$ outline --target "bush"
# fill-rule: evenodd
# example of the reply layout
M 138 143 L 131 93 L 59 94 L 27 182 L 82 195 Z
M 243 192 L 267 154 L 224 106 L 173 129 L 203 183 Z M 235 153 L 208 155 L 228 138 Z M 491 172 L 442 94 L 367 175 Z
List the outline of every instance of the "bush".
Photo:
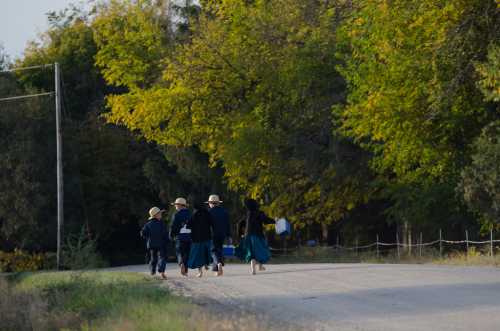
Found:
M 0 251 L 0 272 L 13 272 L 34 271 L 44 269 L 51 267 L 51 253 L 31 253 L 16 249 L 14 252 L 4 252 Z
M 89 237 L 85 232 L 83 228 L 82 231 L 77 235 L 71 235 L 69 236 L 63 249 L 63 263 L 65 267 L 71 270 L 81 270 L 105 267 L 107 264 L 103 257 L 97 252 L 97 240 Z

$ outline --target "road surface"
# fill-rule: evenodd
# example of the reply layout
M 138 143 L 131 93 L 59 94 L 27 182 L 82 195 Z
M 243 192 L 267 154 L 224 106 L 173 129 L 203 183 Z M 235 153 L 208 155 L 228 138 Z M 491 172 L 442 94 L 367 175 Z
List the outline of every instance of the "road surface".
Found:
M 500 269 L 485 267 L 466 267 L 423 265 L 330 264 L 303 264 L 269 265 L 265 271 L 253 276 L 249 274 L 248 265 L 236 264 L 226 266 L 224 277 L 214 277 L 212 273 L 200 279 L 194 277 L 194 272 L 187 278 L 180 276 L 174 265 L 170 264 L 166 284 L 178 293 L 191 297 L 195 301 L 212 302 L 232 309 L 249 310 L 256 313 L 265 314 L 274 320 L 288 322 L 302 329 L 313 330 L 449 330 L 500 331 Z M 147 266 L 135 266 L 124 269 L 131 271 L 145 271 Z

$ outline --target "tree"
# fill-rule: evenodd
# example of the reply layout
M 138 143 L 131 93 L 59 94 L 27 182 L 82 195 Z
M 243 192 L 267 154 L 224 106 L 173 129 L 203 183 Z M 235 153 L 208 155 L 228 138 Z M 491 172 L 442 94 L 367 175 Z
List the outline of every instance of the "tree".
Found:
M 489 124 L 482 129 L 480 136 L 475 139 L 472 145 L 471 163 L 462 170 L 459 191 L 463 196 L 466 203 L 473 211 L 480 215 L 483 225 L 488 226 L 496 224 L 497 228 L 500 221 L 500 132 L 500 121 L 496 121 Z M 478 84 L 485 96 L 486 100 L 491 102 L 491 108 L 499 110 L 500 96 L 500 48 L 497 43 L 492 43 L 489 49 L 488 56 L 488 61 L 477 65 L 477 69 L 481 77 Z
M 335 132 L 335 119 L 330 110 L 333 104 L 341 103 L 344 97 L 344 81 L 336 70 L 334 30 L 338 22 L 337 6 L 282 0 L 273 2 L 223 1 L 206 7 L 193 30 L 191 42 L 177 47 L 173 57 L 164 59 L 167 64 L 162 82 L 140 90 L 129 84 L 129 93 L 111 96 L 107 100 L 111 111 L 109 121 L 125 125 L 132 130 L 138 130 L 148 139 L 163 145 L 182 147 L 196 146 L 209 155 L 212 166 L 222 166 L 231 189 L 259 198 L 270 204 L 270 211 L 275 215 L 286 215 L 300 227 L 309 222 L 330 223 L 340 218 L 357 204 L 367 199 L 370 191 L 364 179 L 370 176 L 365 166 L 368 155 Z M 97 60 L 107 77 L 122 76 L 123 69 L 106 62 Z M 117 47 L 112 39 L 99 39 L 105 56 L 109 47 Z M 99 32 L 103 25 L 97 24 L 97 35 L 106 36 L 106 32 Z
M 491 42 L 499 39 L 500 16 L 495 1 L 450 1 L 446 3 L 434 0 L 414 1 L 386 1 L 364 0 L 357 3 L 339 31 L 339 40 L 342 44 L 341 56 L 343 63 L 339 69 L 348 82 L 349 95 L 347 106 L 334 108 L 341 118 L 343 132 L 373 154 L 372 167 L 385 182 L 383 192 L 395 203 L 388 211 L 397 221 L 418 224 L 424 224 L 439 215 L 451 225 L 457 214 L 463 215 L 461 199 L 454 194 L 460 171 L 468 161 L 470 142 L 477 136 L 484 125 L 496 119 L 498 115 L 486 101 L 478 87 L 479 77 L 475 64 L 485 62 Z
M 53 126 L 53 116 L 47 112 L 47 106 L 53 98 L 43 97 L 35 100 L 9 101 L 0 101 L 0 183 L 1 190 L 0 199 L 0 249 L 10 249 L 14 247 L 38 249 L 42 246 L 38 241 L 50 242 L 51 234 L 49 229 L 53 224 L 48 217 L 53 206 L 50 196 L 55 194 L 54 189 L 45 185 L 54 175 L 53 171 L 48 171 L 54 163 L 43 156 L 54 152 L 50 145 L 55 139 L 48 138 L 44 133 L 45 128 Z M 36 90 L 26 90 L 21 87 L 12 73 L 0 73 L 0 98 L 23 95 L 36 92 Z M 6 69 L 8 65 L 6 57 L 0 48 L 0 69 Z M 31 231 L 36 227 L 38 232 Z M 46 222 L 38 222 L 42 219 Z
M 476 85 L 478 79 L 474 63 L 485 59 L 490 41 L 498 39 L 500 16 L 494 1 L 451 1 L 445 4 L 436 0 L 414 1 L 379 1 L 368 0 L 361 1 L 341 31 L 341 38 L 346 41 L 345 63 L 341 71 L 348 81 L 350 90 L 348 106 L 341 110 L 345 132 L 375 153 L 374 166 L 382 172 L 387 171 L 395 173 L 402 180 L 412 181 L 429 176 L 437 178 L 453 172 L 464 162 L 467 144 L 476 136 L 483 125 L 491 120 L 491 114 L 487 111 L 483 97 Z
M 168 9 L 167 2 L 161 1 L 156 4 L 152 1 L 118 1 L 114 0 L 107 4 L 102 4 L 98 9 L 98 15 L 92 23 L 95 41 L 99 47 L 99 51 L 96 55 L 95 62 L 98 67 L 105 68 L 113 68 L 113 70 L 102 70 L 103 75 L 107 82 L 115 86 L 125 87 L 132 92 L 139 89 L 148 87 L 155 83 L 161 76 L 161 62 L 168 52 L 172 41 L 171 24 L 168 15 L 164 12 Z
M 166 204 L 170 200 L 162 200 L 144 172 L 143 166 L 153 154 L 159 153 L 155 145 L 149 145 L 124 129 L 107 124 L 100 115 L 104 110 L 104 94 L 116 90 L 107 86 L 100 72 L 94 65 L 94 58 L 97 49 L 86 13 L 67 11 L 60 14 L 50 13 L 51 27 L 44 34 L 40 43 L 33 42 L 26 50 L 25 55 L 15 66 L 27 66 L 59 62 L 62 68 L 64 159 L 65 189 L 65 234 L 78 233 L 84 225 L 88 235 L 99 240 L 100 246 L 108 256 L 124 251 L 123 247 L 113 247 L 117 240 L 128 240 L 131 244 L 127 249 L 134 250 L 141 246 L 137 233 L 139 227 L 138 220 L 146 218 L 147 211 L 154 202 Z M 2 146 L 0 150 L 2 157 L 0 163 L 2 188 L 18 187 L 16 190 L 1 189 L 0 216 L 2 220 L 2 241 L 7 240 L 11 246 L 28 249 L 49 250 L 55 247 L 56 212 L 55 205 L 55 136 L 54 99 L 48 97 L 1 105 Z M 30 71 L 23 71 L 17 76 L 9 75 L 12 87 L 0 86 L 1 93 L 22 94 L 54 90 L 53 69 Z
M 470 208 L 481 216 L 483 223 L 487 225 L 500 223 L 500 122 L 497 121 L 486 126 L 482 131 L 481 135 L 474 141 L 473 146 L 474 151 L 471 164 L 463 170 L 461 176 L 462 180 L 460 189 L 466 202 Z
M 476 68 L 479 73 L 481 78 L 478 83 L 479 87 L 485 96 L 486 101 L 496 102 L 497 110 L 498 108 L 498 103 L 500 103 L 500 43 L 497 41 L 493 41 L 489 47 L 488 56 L 488 61 L 481 63 L 477 64 Z

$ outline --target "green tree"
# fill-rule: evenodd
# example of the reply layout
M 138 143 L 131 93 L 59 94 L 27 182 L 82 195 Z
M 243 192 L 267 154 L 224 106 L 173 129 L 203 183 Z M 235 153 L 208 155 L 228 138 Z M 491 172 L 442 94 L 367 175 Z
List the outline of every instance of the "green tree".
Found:
M 478 83 L 481 90 L 485 96 L 487 101 L 496 102 L 497 108 L 500 101 L 500 43 L 497 41 L 491 44 L 489 49 L 488 56 L 488 61 L 479 64 L 475 67 L 479 73 L 481 78 Z
M 335 119 L 330 110 L 333 104 L 342 103 L 345 91 L 344 82 L 336 70 L 335 48 L 335 35 L 331 33 L 338 23 L 337 7 L 316 2 L 307 3 L 285 0 L 271 2 L 258 2 L 224 1 L 207 5 L 193 31 L 191 41 L 177 48 L 172 58 L 167 58 L 163 81 L 149 88 L 140 90 L 130 87 L 129 93 L 108 97 L 108 104 L 111 108 L 110 121 L 125 125 L 132 130 L 139 130 L 148 139 L 163 145 L 183 147 L 196 146 L 209 155 L 212 166 L 221 166 L 231 189 L 260 198 L 270 204 L 273 215 L 286 215 L 300 226 L 312 221 L 327 224 L 339 219 L 357 204 L 366 200 L 370 192 L 365 181 L 370 175 L 366 168 L 367 154 L 339 135 L 335 134 Z M 109 76 L 122 76 L 122 69 L 99 59 L 101 49 L 97 55 L 98 63 Z M 105 56 L 108 47 L 117 47 L 112 40 L 99 39 Z M 98 35 L 107 35 L 101 29 L 103 25 L 96 25 Z
M 462 179 L 460 189 L 467 204 L 470 208 L 481 216 L 483 223 L 499 225 L 500 221 L 500 126 L 500 122 L 498 121 L 485 127 L 482 131 L 481 135 L 474 141 L 473 146 L 472 163 L 463 170 L 461 175 Z
M 361 2 L 341 29 L 341 38 L 346 41 L 345 63 L 341 70 L 349 83 L 349 105 L 341 110 L 345 132 L 376 153 L 374 166 L 381 171 L 394 172 L 400 179 L 412 181 L 420 177 L 439 177 L 455 171 L 464 159 L 465 147 L 478 133 L 481 127 L 491 119 L 481 93 L 475 85 L 478 79 L 474 63 L 485 59 L 490 41 L 499 39 L 499 14 L 494 1 L 451 1 L 445 4 L 436 0 L 413 1 L 381 1 L 367 0 Z
M 486 101 L 478 86 L 480 79 L 477 68 L 490 72 L 486 65 L 479 65 L 487 59 L 489 45 L 499 38 L 500 14 L 494 1 L 469 1 L 455 0 L 444 3 L 436 0 L 410 1 L 387 1 L 365 0 L 356 3 L 338 34 L 342 46 L 340 54 L 344 62 L 339 69 L 348 82 L 348 104 L 334 109 L 341 118 L 343 132 L 375 155 L 370 165 L 385 179 L 383 194 L 395 203 L 388 211 L 397 221 L 424 224 L 432 220 L 438 222 L 437 215 L 449 225 L 460 215 L 466 218 L 461 206 L 461 199 L 454 194 L 460 171 L 467 162 L 470 151 L 468 147 L 484 125 L 497 118 L 498 114 Z M 483 86 L 491 84 L 483 79 Z
M 40 43 L 33 42 L 27 49 L 24 57 L 17 62 L 15 66 L 27 66 L 59 62 L 62 68 L 64 160 L 65 190 L 65 230 L 68 235 L 79 232 L 83 225 L 90 236 L 99 238 L 100 247 L 109 256 L 125 249 L 136 250 L 140 243 L 137 233 L 139 225 L 137 220 L 146 218 L 146 213 L 151 204 L 165 204 L 170 200 L 163 200 L 143 169 L 152 155 L 160 153 L 155 145 L 149 144 L 122 128 L 107 124 L 101 115 L 104 110 L 104 98 L 106 93 L 118 90 L 107 86 L 100 72 L 93 64 L 97 49 L 87 13 L 74 9 L 50 15 L 51 26 L 43 35 Z M 0 123 L 7 128 L 2 133 L 8 143 L 2 145 L 2 188 L 18 186 L 18 190 L 1 189 L 1 198 L 10 209 L 0 210 L 4 230 L 2 238 L 8 238 L 13 246 L 31 249 L 53 249 L 55 245 L 55 126 L 53 97 L 43 102 L 39 98 L 24 102 L 9 103 L 12 111 L 0 113 L 11 116 Z M 17 89 L 22 93 L 38 91 L 54 91 L 54 73 L 52 69 L 23 71 L 15 77 L 10 75 L 13 82 L 19 82 Z M 129 240 L 131 244 L 127 247 L 116 247 L 115 242 Z M 2 85 L 1 92 L 8 91 Z
M 53 173 L 46 170 L 54 164 L 44 156 L 53 153 L 50 143 L 54 141 L 54 137 L 47 137 L 44 130 L 48 127 L 53 127 L 53 117 L 46 107 L 54 101 L 51 97 L 42 97 L 38 99 L 27 99 L 19 101 L 0 101 L 0 171 L 0 249 L 10 249 L 14 247 L 39 249 L 44 245 L 37 241 L 50 242 L 51 235 L 50 228 L 54 223 L 50 221 L 49 215 L 53 205 L 50 196 L 54 195 L 54 190 L 45 184 L 53 177 Z M 23 95 L 38 92 L 33 89 L 27 90 L 22 88 L 13 73 L 0 73 L 0 98 Z M 10 66 L 4 53 L 0 48 L 0 71 Z M 42 218 L 46 222 L 39 222 Z M 31 229 L 37 228 L 36 232 Z

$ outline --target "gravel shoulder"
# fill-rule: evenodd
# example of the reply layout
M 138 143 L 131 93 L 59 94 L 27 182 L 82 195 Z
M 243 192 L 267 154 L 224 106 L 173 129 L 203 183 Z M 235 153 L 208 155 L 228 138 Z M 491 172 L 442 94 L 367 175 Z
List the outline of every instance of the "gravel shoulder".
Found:
M 461 330 L 500 330 L 500 269 L 487 267 L 465 267 L 421 265 L 345 264 L 284 264 L 267 266 L 267 270 L 254 276 L 250 275 L 247 265 L 236 264 L 226 266 L 224 277 L 214 277 L 210 271 L 201 279 L 194 277 L 194 271 L 188 278 L 180 276 L 176 267 L 172 263 L 167 271 L 169 279 L 164 283 L 176 293 L 188 297 L 194 302 L 220 312 L 234 312 L 254 314 L 282 326 L 293 325 L 300 329 L 315 330 Z M 124 271 L 145 272 L 147 266 L 131 266 L 114 269 Z

